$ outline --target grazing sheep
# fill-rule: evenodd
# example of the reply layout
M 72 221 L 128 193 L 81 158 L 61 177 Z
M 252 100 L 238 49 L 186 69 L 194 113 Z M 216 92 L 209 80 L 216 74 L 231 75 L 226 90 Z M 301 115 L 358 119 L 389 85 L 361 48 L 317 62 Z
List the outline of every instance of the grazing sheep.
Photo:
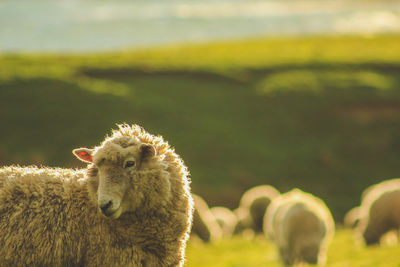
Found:
M 344 226 L 348 228 L 355 228 L 357 225 L 360 219 L 360 207 L 354 207 L 348 211 L 345 215 L 344 219 L 343 220 Z
M 310 194 L 305 193 L 299 189 L 295 189 L 274 199 L 268 208 L 265 219 L 264 226 L 265 233 L 269 238 L 275 242 L 279 250 L 282 261 L 287 265 L 291 265 L 304 262 L 306 263 L 323 265 L 325 262 L 328 243 L 332 239 L 334 231 L 334 222 L 330 212 L 322 200 Z
M 392 230 L 398 230 L 400 227 L 400 179 L 394 179 L 390 180 L 387 180 L 378 184 L 371 186 L 364 191 L 360 209 L 360 220 L 358 224 L 357 231 L 361 234 L 365 241 L 366 245 L 378 244 L 384 234 Z
M 202 241 L 207 242 L 215 241 L 222 238 L 222 230 L 213 214 L 210 210 L 208 205 L 204 199 L 197 195 L 193 194 L 194 206 L 193 220 L 191 234 L 193 234 L 200 238 Z
M 256 235 L 263 232 L 263 221 L 266 210 L 269 205 L 273 199 L 277 197 L 281 193 L 271 186 L 267 185 L 261 185 L 252 188 L 245 192 L 241 198 L 239 206 L 235 211 L 236 216 L 238 217 L 238 221 L 236 227 L 235 225 L 234 234 L 242 233 L 246 229 L 252 229 Z
M 56 168 L 19 167 L 17 166 L 0 168 L 0 260 L 3 266 L 182 266 L 184 262 L 184 252 L 191 225 L 192 206 L 187 169 L 180 158 L 163 138 L 151 135 L 139 126 L 123 124 L 94 149 L 81 148 L 72 151 L 79 159 L 88 163 L 87 171 Z
M 352 228 L 356 228 L 360 220 L 361 213 L 360 215 L 360 213 L 361 207 L 359 206 L 355 207 L 354 207 L 348 211 L 345 215 L 343 222 L 345 227 Z M 361 196 L 361 203 L 365 197 L 377 186 L 376 184 L 366 188 L 362 193 Z M 384 181 L 377 185 L 388 183 L 390 187 L 394 184 L 399 184 L 400 186 L 400 180 L 396 179 L 391 179 L 393 180 Z
M 234 228 L 237 222 L 237 218 L 233 212 L 229 209 L 225 207 L 218 207 L 220 206 L 211 208 L 211 211 L 216 219 L 217 223 L 219 224 L 221 228 L 223 233 L 223 237 L 228 237 L 232 236 Z

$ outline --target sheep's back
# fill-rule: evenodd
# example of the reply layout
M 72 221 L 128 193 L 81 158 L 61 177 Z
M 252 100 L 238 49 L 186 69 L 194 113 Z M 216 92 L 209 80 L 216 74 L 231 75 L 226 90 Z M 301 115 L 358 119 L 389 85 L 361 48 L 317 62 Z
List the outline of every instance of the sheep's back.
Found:
M 2 230 L 0 234 L 0 258 L 7 262 L 14 263 L 18 262 L 60 265 L 69 262 L 78 264 L 82 258 L 84 241 L 81 224 L 83 223 L 81 214 L 88 214 L 86 201 L 78 191 L 74 190 L 74 187 L 80 188 L 77 178 L 83 178 L 83 173 L 79 171 L 47 168 L 40 169 L 35 167 L 5 167 L 0 170 L 2 185 L 0 192 L 0 226 Z
M 325 235 L 326 231 L 325 225 L 315 212 L 302 203 L 296 203 L 282 210 L 282 219 L 280 222 L 282 228 L 282 233 L 285 237 L 288 242 L 292 243 L 299 239 L 309 239 L 322 240 Z

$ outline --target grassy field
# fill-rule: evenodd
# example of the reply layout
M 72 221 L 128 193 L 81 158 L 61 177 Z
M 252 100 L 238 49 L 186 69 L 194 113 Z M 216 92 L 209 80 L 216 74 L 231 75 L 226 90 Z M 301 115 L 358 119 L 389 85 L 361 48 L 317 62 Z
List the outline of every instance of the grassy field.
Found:
M 83 167 L 71 154 L 72 148 L 97 145 L 116 123 L 138 123 L 154 134 L 162 134 L 183 157 L 191 172 L 193 192 L 202 196 L 212 205 L 222 205 L 235 208 L 243 191 L 258 184 L 271 184 L 283 192 L 296 187 L 315 194 L 325 200 L 337 220 L 341 220 L 346 211 L 359 203 L 360 194 L 365 187 L 386 178 L 398 177 L 400 172 L 400 75 L 400 36 L 348 37 L 314 37 L 295 39 L 259 39 L 231 42 L 191 45 L 180 45 L 134 51 L 124 51 L 107 54 L 64 55 L 44 54 L 40 55 L 14 54 L 0 54 L 0 165 L 13 164 L 38 164 L 56 166 Z
M 187 267 L 257 267 L 261 266 L 278 267 L 283 266 L 279 258 L 278 252 L 274 244 L 273 244 L 262 236 L 252 240 L 237 237 L 232 239 L 220 241 L 213 244 L 206 244 L 198 242 L 190 242 L 187 249 Z M 385 244 L 380 247 L 378 246 L 366 247 L 362 245 L 351 230 L 338 230 L 334 238 L 329 247 L 326 265 L 328 267 L 396 267 L 400 266 L 400 260 L 398 256 L 400 252 L 400 248 L 398 244 Z

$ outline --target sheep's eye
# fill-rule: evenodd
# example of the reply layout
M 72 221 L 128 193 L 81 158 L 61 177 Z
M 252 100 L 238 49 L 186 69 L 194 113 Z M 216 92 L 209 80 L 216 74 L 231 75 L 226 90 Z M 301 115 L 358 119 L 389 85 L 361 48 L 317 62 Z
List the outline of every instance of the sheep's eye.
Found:
M 97 163 L 96 165 L 98 166 L 104 163 L 105 162 L 105 158 L 101 158 Z
M 127 168 L 132 167 L 136 164 L 135 163 L 134 161 L 128 161 L 126 162 L 124 167 Z

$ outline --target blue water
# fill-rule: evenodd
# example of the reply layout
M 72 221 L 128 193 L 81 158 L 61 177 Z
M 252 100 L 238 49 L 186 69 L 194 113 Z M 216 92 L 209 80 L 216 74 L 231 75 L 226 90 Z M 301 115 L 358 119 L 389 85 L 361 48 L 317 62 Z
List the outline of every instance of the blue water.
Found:
M 400 32 L 400 1 L 388 0 L 270 0 L 263 1 L 257 0 L 58 0 L 0 0 L 0 51 L 71 52 L 104 51 L 175 43 L 192 42 L 260 36 L 298 35 L 311 34 L 336 34 L 359 33 L 368 35 L 389 32 Z

